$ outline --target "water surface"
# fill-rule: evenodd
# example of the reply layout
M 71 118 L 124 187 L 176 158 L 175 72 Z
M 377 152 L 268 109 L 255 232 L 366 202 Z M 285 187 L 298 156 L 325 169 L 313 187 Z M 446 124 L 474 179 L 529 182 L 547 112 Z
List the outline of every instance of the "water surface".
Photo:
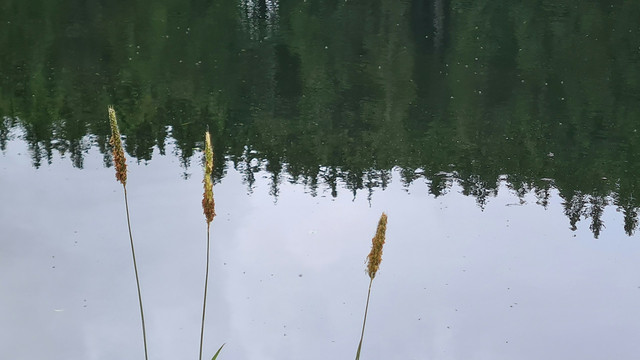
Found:
M 635 341 L 640 332 L 637 227 L 639 175 L 640 63 L 640 6 L 632 2 L 541 2 L 508 6 L 456 1 L 222 1 L 215 2 L 135 1 L 124 5 L 96 2 L 5 1 L 0 7 L 0 187 L 0 287 L 0 358 L 131 359 L 143 357 L 122 193 L 111 166 L 107 105 L 115 105 L 129 161 L 129 195 L 146 312 L 151 359 L 197 357 L 206 229 L 200 205 L 202 190 L 201 152 L 204 130 L 211 130 L 216 154 L 215 192 L 218 217 L 213 222 L 212 272 L 205 355 L 226 343 L 221 359 L 319 359 L 354 357 L 366 298 L 365 260 L 380 212 L 390 215 L 383 263 L 374 284 L 362 357 L 402 359 L 629 359 L 640 351 Z

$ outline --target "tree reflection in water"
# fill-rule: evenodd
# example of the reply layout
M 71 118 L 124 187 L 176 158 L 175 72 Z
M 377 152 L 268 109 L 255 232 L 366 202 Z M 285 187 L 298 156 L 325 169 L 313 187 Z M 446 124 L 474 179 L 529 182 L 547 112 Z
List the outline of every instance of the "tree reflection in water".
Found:
M 589 219 L 591 232 L 597 237 L 604 227 L 602 215 L 606 205 L 623 211 L 626 234 L 632 235 L 637 226 L 640 146 L 637 122 L 640 112 L 639 3 L 625 2 L 606 7 L 567 0 L 550 7 L 541 2 L 503 6 L 443 0 L 383 1 L 220 1 L 215 3 L 166 0 L 144 5 L 150 11 L 136 12 L 138 1 L 125 8 L 107 2 L 96 8 L 77 6 L 70 0 L 52 6 L 9 0 L 0 5 L 1 13 L 8 14 L 0 27 L 0 149 L 6 148 L 12 128 L 17 128 L 29 146 L 33 167 L 52 162 L 54 152 L 67 154 L 75 167 L 82 168 L 84 154 L 94 145 L 104 154 L 104 164 L 110 166 L 108 127 L 102 112 L 107 104 L 115 104 L 121 119 L 127 153 L 140 161 L 151 161 L 154 147 L 164 154 L 166 143 L 173 143 L 187 178 L 191 159 L 202 146 L 200 136 L 208 126 L 217 145 L 217 163 L 229 161 L 240 170 L 250 193 L 258 170 L 270 172 L 271 194 L 277 199 L 282 181 L 302 182 L 315 197 L 318 186 L 328 186 L 334 198 L 343 187 L 355 196 L 363 189 L 371 202 L 375 190 L 386 187 L 393 169 L 399 169 L 405 186 L 424 178 L 431 194 L 439 197 L 456 182 L 482 209 L 503 183 L 520 198 L 533 191 L 540 205 L 547 207 L 551 188 L 558 191 L 572 230 L 581 219 Z M 213 177 L 222 178 L 226 169 L 219 167 Z

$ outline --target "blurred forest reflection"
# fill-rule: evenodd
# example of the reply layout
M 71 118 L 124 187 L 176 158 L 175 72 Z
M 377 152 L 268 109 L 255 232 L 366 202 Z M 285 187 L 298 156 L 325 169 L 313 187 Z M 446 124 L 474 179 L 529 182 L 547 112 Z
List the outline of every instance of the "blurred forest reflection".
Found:
M 166 143 L 174 143 L 184 168 L 201 145 L 205 128 L 211 129 L 218 165 L 231 160 L 251 190 L 257 170 L 267 170 L 272 176 L 272 195 L 277 196 L 280 181 L 304 182 L 313 196 L 319 184 L 330 186 L 334 197 L 342 185 L 353 193 L 385 188 L 393 168 L 400 168 L 404 184 L 426 178 L 431 193 L 438 197 L 456 182 L 482 207 L 503 180 L 519 197 L 533 191 L 545 207 L 552 189 L 558 189 L 572 228 L 584 217 L 597 238 L 603 226 L 602 215 L 606 205 L 614 205 L 624 214 L 626 231 L 630 236 L 637 228 L 640 182 L 640 63 L 640 3 L 631 1 L 539 1 L 510 5 L 488 1 L 292 0 L 177 0 L 114 2 L 94 0 L 33 1 L 4 0 L 0 6 L 0 148 L 5 150 L 13 127 L 25 136 L 35 168 L 52 161 L 54 151 L 67 154 L 75 166 L 82 169 L 84 153 L 92 146 L 98 147 L 109 167 L 107 104 L 113 104 L 118 112 L 127 152 L 139 161 L 150 161 L 155 147 L 164 155 Z M 215 177 L 222 178 L 226 169 L 217 167 Z

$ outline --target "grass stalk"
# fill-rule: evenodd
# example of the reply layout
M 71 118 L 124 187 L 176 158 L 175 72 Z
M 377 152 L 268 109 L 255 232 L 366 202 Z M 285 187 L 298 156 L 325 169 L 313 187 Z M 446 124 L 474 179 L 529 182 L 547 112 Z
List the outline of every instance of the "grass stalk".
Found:
M 126 211 L 129 235 L 135 275 L 138 295 L 139 304 L 143 336 L 143 340 L 145 355 L 145 360 L 148 360 L 148 355 L 146 335 L 146 329 L 141 292 L 137 263 L 135 253 L 134 244 L 132 236 L 128 203 L 127 195 L 126 186 L 123 185 Z
M 204 191 L 202 203 L 204 213 L 207 224 L 206 260 L 206 264 L 204 290 L 201 329 L 199 355 L 199 360 L 202 360 L 202 354 L 205 322 L 208 284 L 210 257 L 210 225 L 215 215 L 215 204 L 213 194 L 212 172 L 214 164 L 213 161 L 213 147 L 212 147 L 210 134 L 207 130 L 205 134 L 205 148 L 204 185 Z M 218 354 L 222 348 L 222 346 L 215 355 L 214 358 L 217 358 Z
M 207 298 L 208 278 L 209 273 L 210 251 L 210 224 L 207 224 L 207 235 L 206 266 L 205 275 L 204 292 L 203 301 L 202 318 L 201 327 L 200 342 L 199 355 L 199 359 L 202 360 L 202 354 L 204 333 L 204 329 L 206 309 Z
M 367 317 L 372 284 L 382 260 L 382 252 L 385 241 L 385 237 L 387 220 L 387 215 L 383 212 L 378 223 L 376 233 L 372 240 L 372 248 L 368 256 L 367 272 L 370 278 L 363 322 L 361 337 L 359 342 L 355 359 L 359 360 L 362 346 Z
M 373 279 L 370 279 L 366 304 L 364 317 L 362 329 L 361 336 L 357 350 L 356 356 L 355 360 L 359 360 L 363 339 L 365 328 L 368 310 L 369 302 L 371 291 L 371 287 Z
M 113 150 L 114 165 L 116 170 L 116 177 L 117 181 L 121 182 L 123 186 L 125 206 L 126 212 L 128 229 L 135 276 L 138 296 L 142 328 L 145 360 L 148 360 L 148 353 L 146 335 L 146 329 L 141 292 L 138 270 L 133 239 L 132 234 L 126 184 L 127 178 L 126 165 L 126 161 L 116 117 L 115 110 L 111 106 L 108 109 L 112 134 L 110 140 Z

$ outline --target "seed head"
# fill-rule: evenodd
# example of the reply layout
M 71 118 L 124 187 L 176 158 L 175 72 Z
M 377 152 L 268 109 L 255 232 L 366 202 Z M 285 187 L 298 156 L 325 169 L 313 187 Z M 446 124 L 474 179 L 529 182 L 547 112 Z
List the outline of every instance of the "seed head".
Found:
M 127 176 L 127 170 L 126 159 L 125 157 L 120 134 L 117 122 L 115 111 L 111 105 L 108 108 L 109 117 L 110 121 L 111 133 L 110 143 L 112 147 L 114 164 L 116 171 L 116 179 L 124 185 L 122 186 L 126 186 Z
M 213 194 L 212 172 L 214 164 L 213 159 L 213 150 L 211 142 L 210 133 L 207 131 L 205 135 L 205 155 L 204 178 L 203 182 L 204 184 L 204 191 L 202 203 L 205 217 L 208 225 L 212 221 L 215 215 L 215 204 Z
M 385 242 L 385 236 L 387 221 L 387 215 L 383 212 L 378 223 L 376 233 L 372 240 L 372 248 L 370 253 L 368 256 L 367 272 L 371 279 L 374 279 L 380 265 L 382 258 L 383 246 Z

